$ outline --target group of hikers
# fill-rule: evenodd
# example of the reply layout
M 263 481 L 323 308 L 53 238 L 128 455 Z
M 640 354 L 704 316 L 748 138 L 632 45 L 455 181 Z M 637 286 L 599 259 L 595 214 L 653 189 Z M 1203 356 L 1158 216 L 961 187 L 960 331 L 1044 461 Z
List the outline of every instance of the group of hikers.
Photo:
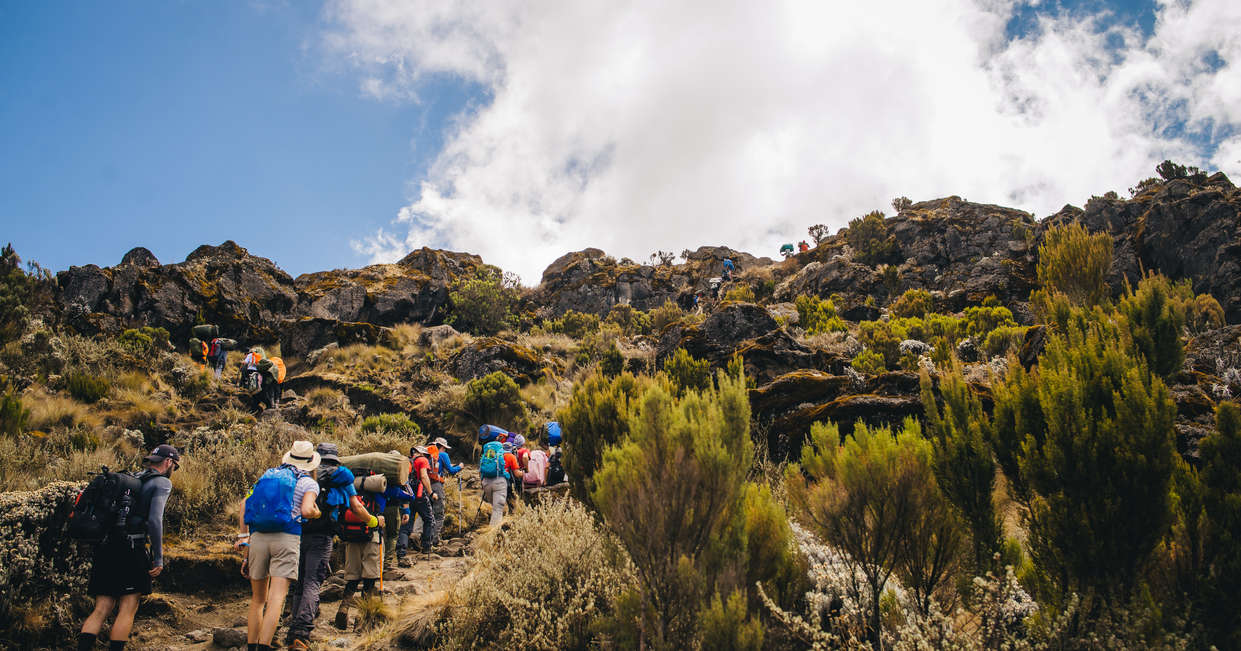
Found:
M 446 478 L 457 476 L 463 468 L 451 462 L 449 442 L 442 436 L 411 448 L 407 457 L 396 451 L 342 457 L 335 443 L 295 441 L 276 467 L 264 471 L 239 507 L 235 547 L 243 557 L 241 572 L 251 585 L 247 624 L 247 649 L 271 649 L 286 598 L 292 592 L 285 645 L 292 649 L 307 649 L 319 610 L 320 592 L 332 572 L 331 562 L 336 538 L 343 548 L 345 590 L 332 624 L 344 631 L 357 598 L 382 593 L 382 577 L 401 578 L 397 569 L 412 567 L 410 549 L 429 555 L 441 541 L 448 498 L 444 486 Z M 144 471 L 122 474 L 103 468 L 78 496 L 69 525 L 70 536 L 96 545 L 88 590 L 96 605 L 80 630 L 78 650 L 94 649 L 106 618 L 115 611 L 109 649 L 124 649 L 141 596 L 152 592 L 152 581 L 163 569 L 163 515 L 182 456 L 174 446 L 162 443 L 144 458 Z M 565 482 L 559 424 L 547 423 L 548 450 L 527 443 L 525 437 L 488 424 L 479 429 L 482 507 L 491 506 L 490 525 L 498 526 L 518 493 L 532 488 Z M 415 538 L 415 521 L 421 521 L 420 533 Z
M 286 376 L 286 368 L 282 358 L 267 355 L 263 348 L 255 346 L 247 349 L 240 364 L 237 385 L 252 396 L 255 409 L 278 406 L 281 394 L 281 388 Z M 208 324 L 200 324 L 192 328 L 193 337 L 189 341 L 189 351 L 192 359 L 204 370 L 210 369 L 218 382 L 221 378 L 227 364 L 229 351 L 237 347 L 238 341 L 220 336 L 219 326 Z

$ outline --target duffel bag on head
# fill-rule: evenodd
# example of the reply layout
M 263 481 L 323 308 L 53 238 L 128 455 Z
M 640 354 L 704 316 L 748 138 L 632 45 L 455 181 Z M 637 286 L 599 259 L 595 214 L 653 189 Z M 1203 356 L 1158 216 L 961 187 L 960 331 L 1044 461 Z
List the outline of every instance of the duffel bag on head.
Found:
M 207 324 L 202 324 L 192 327 L 192 333 L 195 338 L 206 341 L 217 338 L 219 335 L 219 329 L 217 325 Z
M 562 433 L 561 428 L 558 422 L 549 422 L 546 427 L 549 444 L 553 446 L 557 446 L 561 444 L 562 438 Z
M 219 338 L 219 341 L 222 347 L 226 350 L 233 350 L 238 347 L 238 343 L 236 340 L 227 338 Z
M 409 482 L 411 467 L 410 459 L 399 453 L 374 452 L 357 455 L 340 456 L 340 464 L 351 471 L 357 476 L 368 474 L 372 471 L 377 474 L 383 474 L 386 478 L 388 485 L 403 485 Z
M 197 338 L 191 338 L 189 341 L 189 347 L 188 351 L 190 356 L 194 361 L 201 362 L 205 360 L 205 347 L 203 341 Z
M 497 426 L 488 424 L 480 427 L 479 432 L 479 440 L 484 443 L 490 441 L 496 440 L 502 436 L 507 436 L 509 432 Z
M 295 527 L 300 534 L 300 522 L 294 515 L 294 495 L 296 483 L 298 479 L 298 471 L 289 465 L 266 470 L 253 487 L 251 495 L 246 498 L 244 522 L 249 526 L 251 531 L 266 533 L 292 532 Z

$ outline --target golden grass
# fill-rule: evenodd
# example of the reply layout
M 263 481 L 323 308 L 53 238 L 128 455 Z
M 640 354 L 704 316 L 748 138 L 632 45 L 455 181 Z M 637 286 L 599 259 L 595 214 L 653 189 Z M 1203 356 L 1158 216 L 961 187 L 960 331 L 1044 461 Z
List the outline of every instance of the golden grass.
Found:
M 27 391 L 22 397 L 22 401 L 30 411 L 28 426 L 30 430 L 46 430 L 58 427 L 74 427 L 82 425 L 89 427 L 98 427 L 102 422 L 102 418 L 88 407 L 70 398 L 45 392 L 41 389 L 36 388 Z
M 393 608 L 385 602 L 382 595 L 371 595 L 357 599 L 356 608 L 358 615 L 358 631 L 369 631 L 381 627 L 393 619 L 395 613 Z

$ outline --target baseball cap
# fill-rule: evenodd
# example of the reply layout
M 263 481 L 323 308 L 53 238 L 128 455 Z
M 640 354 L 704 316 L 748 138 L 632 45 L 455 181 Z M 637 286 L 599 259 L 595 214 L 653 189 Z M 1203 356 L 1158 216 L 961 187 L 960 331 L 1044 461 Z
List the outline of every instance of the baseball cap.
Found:
M 167 459 L 173 459 L 175 467 L 179 467 L 180 454 L 174 446 L 167 444 L 160 444 L 153 449 L 150 454 L 145 457 L 144 461 L 150 463 L 159 463 Z

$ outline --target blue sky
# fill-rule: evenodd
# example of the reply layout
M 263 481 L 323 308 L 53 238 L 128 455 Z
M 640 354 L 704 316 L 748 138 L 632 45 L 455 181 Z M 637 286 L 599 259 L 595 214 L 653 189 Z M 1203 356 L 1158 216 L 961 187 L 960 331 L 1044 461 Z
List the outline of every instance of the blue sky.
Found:
M 365 258 L 350 248 L 349 240 L 388 223 L 409 199 L 409 182 L 420 175 L 440 147 L 443 122 L 470 101 L 469 85 L 444 77 L 430 81 L 416 103 L 373 100 L 362 96 L 355 77 L 326 64 L 317 46 L 322 10 L 312 3 L 263 6 L 247 2 L 0 2 L 0 186 L 0 239 L 13 242 L 19 254 L 58 271 L 74 264 L 115 265 L 132 246 L 146 245 L 165 263 L 180 261 L 197 245 L 232 239 L 294 273 L 365 264 Z
M 1153 0 L 1042 0 L 1017 4 L 1011 16 L 972 0 L 908 0 L 869 8 L 849 2 L 791 3 L 781 13 L 758 3 L 720 7 L 711 1 L 541 4 L 402 0 L 331 0 L 327 7 L 315 2 L 170 0 L 165 2 L 0 2 L 0 242 L 12 241 L 21 256 L 57 271 L 74 264 L 114 265 L 132 246 L 147 246 L 165 263 L 180 261 L 199 244 L 233 239 L 293 274 L 392 260 L 421 245 L 472 251 L 534 283 L 544 266 L 564 252 L 590 246 L 642 260 L 651 252 L 720 244 L 773 255 L 781 242 L 800 240 L 811 223 L 837 227 L 901 194 L 919 200 L 953 194 L 1028 209 L 1041 218 L 1065 203 L 1133 185 L 1165 157 L 1241 172 L 1240 116 L 1234 90 L 1241 19 L 1232 0 L 1201 0 L 1160 9 Z M 1118 44 L 1079 30 L 1083 24 L 1137 26 L 1139 40 Z M 981 48 L 997 36 L 1006 41 L 998 51 Z M 1166 31 L 1156 34 L 1156 11 L 1164 12 Z

